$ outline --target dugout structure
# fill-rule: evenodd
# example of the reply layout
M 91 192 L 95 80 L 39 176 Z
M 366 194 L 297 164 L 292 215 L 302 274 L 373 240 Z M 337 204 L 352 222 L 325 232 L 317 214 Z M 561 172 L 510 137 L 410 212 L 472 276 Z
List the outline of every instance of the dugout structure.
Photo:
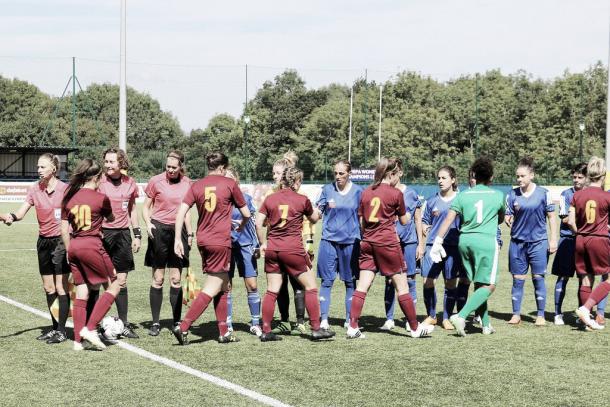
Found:
M 37 165 L 38 157 L 44 153 L 51 153 L 58 156 L 60 161 L 60 168 L 58 172 L 58 177 L 63 180 L 67 179 L 69 175 L 67 164 L 69 154 L 79 149 L 72 147 L 53 147 L 38 146 L 34 147 L 0 147 L 0 180 L 13 180 L 17 181 L 34 180 L 38 179 Z

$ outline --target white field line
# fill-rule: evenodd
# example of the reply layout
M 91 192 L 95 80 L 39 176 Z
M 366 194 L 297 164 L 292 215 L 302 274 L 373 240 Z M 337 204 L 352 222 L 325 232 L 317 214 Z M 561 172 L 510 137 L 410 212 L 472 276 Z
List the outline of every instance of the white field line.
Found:
M 192 368 L 175 361 L 152 353 L 145 350 L 122 341 L 118 341 L 118 346 L 126 350 L 145 358 L 209 382 L 215 385 L 235 392 L 243 396 L 250 398 L 268 406 L 281 407 L 290 407 L 290 405 L 228 381 L 212 375 Z M 0 300 L 6 303 L 46 319 L 51 319 L 48 312 L 44 312 L 6 297 L 0 294 Z M 74 327 L 69 320 L 66 325 L 70 327 Z
M 17 248 L 13 249 L 0 249 L 0 252 L 9 252 L 26 251 L 36 251 L 36 249 L 34 248 Z

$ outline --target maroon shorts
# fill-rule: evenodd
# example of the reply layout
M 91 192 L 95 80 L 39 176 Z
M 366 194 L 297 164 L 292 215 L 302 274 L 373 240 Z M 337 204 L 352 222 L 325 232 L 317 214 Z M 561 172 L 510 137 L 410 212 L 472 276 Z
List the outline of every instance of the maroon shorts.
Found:
M 363 240 L 360 244 L 359 266 L 360 270 L 369 270 L 373 271 L 377 270 L 384 276 L 390 276 L 407 271 L 400 243 L 382 246 L 374 245 Z
M 211 245 L 207 246 L 198 246 L 202 260 L 202 271 L 205 273 L 221 273 L 228 272 L 230 268 L 231 254 L 231 248 L 223 246 L 214 246 Z
M 608 237 L 594 236 L 585 236 L 577 235 L 575 247 L 575 263 L 576 273 L 580 275 L 588 274 L 603 275 L 610 273 L 610 240 Z
M 94 285 L 106 283 L 110 280 L 113 281 L 116 277 L 113 264 L 111 259 L 104 248 L 100 237 L 92 236 L 87 236 L 71 239 L 68 254 L 68 258 L 75 285 L 85 284 Z
M 296 251 L 285 251 L 265 250 L 265 273 L 286 273 L 294 277 L 296 277 L 304 272 L 308 271 L 308 256 L 304 250 Z

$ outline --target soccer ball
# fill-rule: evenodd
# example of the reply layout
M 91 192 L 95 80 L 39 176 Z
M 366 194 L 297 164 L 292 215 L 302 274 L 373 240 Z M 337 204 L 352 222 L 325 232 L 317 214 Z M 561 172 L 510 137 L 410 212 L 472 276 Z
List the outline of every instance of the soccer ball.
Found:
M 116 341 L 119 335 L 123 332 L 124 328 L 124 324 L 123 324 L 122 320 L 117 317 L 113 316 L 106 316 L 101 322 L 102 333 L 105 339 L 109 341 Z

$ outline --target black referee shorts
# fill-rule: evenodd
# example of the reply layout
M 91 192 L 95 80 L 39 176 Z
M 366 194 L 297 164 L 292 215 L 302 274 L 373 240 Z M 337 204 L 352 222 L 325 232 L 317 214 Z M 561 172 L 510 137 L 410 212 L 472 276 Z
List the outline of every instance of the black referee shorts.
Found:
M 117 273 L 126 273 L 134 270 L 135 268 L 131 244 L 132 244 L 130 229 L 126 228 L 122 229 L 118 229 L 102 228 L 103 238 L 103 244 L 106 251 L 110 257 Z
M 40 275 L 54 275 L 69 274 L 70 270 L 67 262 L 65 246 L 60 236 L 52 237 L 47 237 L 39 236 L 37 243 L 37 250 Z
M 173 268 L 182 268 L 189 267 L 189 253 L 190 249 L 188 245 L 188 236 L 186 231 L 186 227 L 183 227 L 181 235 L 182 241 L 184 248 L 184 256 L 181 260 L 174 252 L 175 226 L 161 223 L 155 220 L 150 221 L 156 227 L 153 230 L 153 240 L 149 236 L 148 245 L 145 258 L 145 266 L 156 269 Z

